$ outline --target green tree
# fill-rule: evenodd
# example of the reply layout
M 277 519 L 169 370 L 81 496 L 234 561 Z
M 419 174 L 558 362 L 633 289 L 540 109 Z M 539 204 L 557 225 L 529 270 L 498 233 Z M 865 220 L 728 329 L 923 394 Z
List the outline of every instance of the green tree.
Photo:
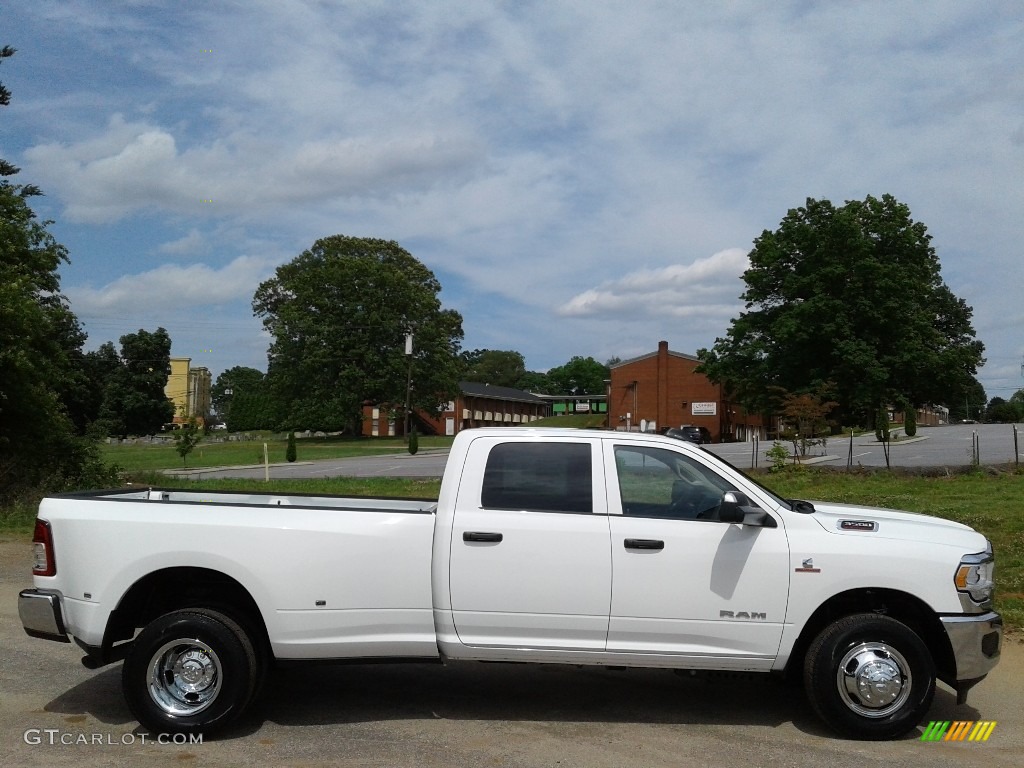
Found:
M 9 177 L 18 174 L 20 169 L 5 159 L 0 158 L 0 177 Z M 33 196 L 41 194 L 39 188 L 33 185 L 18 185 L 13 187 L 13 191 L 23 197 Z M 0 82 L 0 106 L 6 106 L 10 105 L 11 91 Z M 6 59 L 11 58 L 17 50 L 9 46 L 5 46 L 0 49 L 0 65 Z
M 78 389 L 74 356 L 80 354 L 84 336 L 64 297 L 60 294 L 59 265 L 68 262 L 67 250 L 48 232 L 49 221 L 39 221 L 26 200 L 40 191 L 31 185 L 15 185 L 6 178 L 19 172 L 15 166 L 0 159 L 0 371 L 0 505 L 25 494 L 39 491 L 114 484 L 117 475 L 103 466 L 93 442 L 77 437 L 62 396 Z M 9 104 L 10 91 L 0 84 L 0 106 Z M 0 63 L 14 54 L 13 48 L 0 48 Z
M 551 386 L 546 373 L 533 371 L 526 371 L 517 381 L 514 387 L 521 390 L 538 394 L 551 394 Z
M 520 352 L 483 349 L 463 352 L 460 356 L 466 367 L 462 374 L 462 378 L 471 382 L 488 384 L 493 386 L 516 387 L 526 373 L 525 361 Z
M 566 364 L 550 369 L 547 373 L 547 377 L 551 394 L 575 395 L 596 394 L 604 394 L 606 390 L 605 380 L 610 376 L 609 367 L 600 363 L 592 357 L 573 356 Z
M 292 463 L 297 460 L 297 451 L 296 440 L 294 431 L 289 431 L 286 452 L 286 458 L 287 462 Z
M 950 423 L 958 423 L 968 420 L 982 420 L 985 408 L 988 401 L 987 395 L 982 384 L 975 379 L 970 382 L 961 387 L 954 390 L 948 404 L 950 411 Z
M 1016 423 L 1024 420 L 1024 402 L 1011 400 L 1008 401 L 999 397 L 993 397 L 989 402 L 986 412 L 986 420 L 991 422 L 1002 423 Z
M 983 360 L 983 344 L 975 339 L 971 308 L 949 290 L 940 277 L 940 264 L 924 224 L 912 220 L 908 207 L 889 195 L 834 206 L 830 201 L 808 199 L 804 207 L 790 210 L 776 231 L 764 231 L 749 254 L 750 267 L 744 274 L 746 308 L 710 350 L 700 350 L 701 370 L 717 383 L 725 383 L 735 398 L 752 411 L 766 411 L 772 385 L 793 392 L 806 392 L 826 381 L 835 381 L 841 420 L 867 424 L 877 408 L 887 404 L 953 404 L 951 395 L 969 384 Z
M 203 434 L 195 418 L 189 420 L 174 431 L 173 438 L 176 451 L 183 461 L 183 466 L 187 466 L 187 456 L 203 438 Z
M 904 432 L 907 438 L 914 437 L 917 433 L 917 414 L 916 409 L 912 407 L 905 408 L 904 419 Z
M 268 378 L 273 396 L 283 407 L 282 419 L 285 426 L 330 430 L 345 428 L 357 432 L 361 429 L 363 404 L 368 402 L 397 411 L 403 410 L 410 363 L 412 407 L 437 414 L 441 404 L 455 397 L 461 368 L 458 356 L 463 333 L 461 316 L 453 310 L 442 309 L 438 295 L 442 287 L 431 271 L 395 242 L 336 235 L 316 241 L 311 248 L 277 270 L 275 276 L 261 284 L 254 295 L 253 309 L 273 338 L 268 355 Z M 412 360 L 405 356 L 406 334 L 414 334 Z
M 211 401 L 214 409 L 220 419 L 228 423 L 234 397 L 256 392 L 263 392 L 265 380 L 264 373 L 254 368 L 243 366 L 236 366 L 226 370 L 219 374 L 211 389 Z
M 161 327 L 154 332 L 141 330 L 121 337 L 120 365 L 110 376 L 105 389 L 103 403 L 100 410 L 100 419 L 109 426 L 112 434 L 121 436 L 155 434 L 174 419 L 174 406 L 164 392 L 170 370 L 170 358 L 171 340 L 166 330 Z

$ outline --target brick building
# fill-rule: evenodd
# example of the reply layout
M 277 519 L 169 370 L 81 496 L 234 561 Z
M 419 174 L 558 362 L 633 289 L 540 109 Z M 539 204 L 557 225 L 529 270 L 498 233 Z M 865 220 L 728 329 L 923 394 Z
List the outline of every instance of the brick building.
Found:
M 459 383 L 459 393 L 455 400 L 448 402 L 442 413 L 436 417 L 418 411 L 414 413 L 414 422 L 420 434 L 453 435 L 464 429 L 486 426 L 525 426 L 550 414 L 552 406 L 548 401 L 531 393 L 516 389 L 464 381 Z M 364 407 L 363 436 L 402 436 L 405 422 L 400 414 L 389 413 L 384 409 L 369 404 Z
M 657 431 L 662 428 L 689 425 L 705 427 L 710 431 L 713 442 L 750 440 L 755 433 L 764 438 L 764 427 L 761 415 L 747 414 L 741 406 L 726 399 L 721 385 L 713 384 L 705 375 L 694 372 L 700 361 L 695 356 L 669 350 L 667 341 L 660 341 L 657 351 L 612 365 L 607 399 L 609 428 L 620 429 Z

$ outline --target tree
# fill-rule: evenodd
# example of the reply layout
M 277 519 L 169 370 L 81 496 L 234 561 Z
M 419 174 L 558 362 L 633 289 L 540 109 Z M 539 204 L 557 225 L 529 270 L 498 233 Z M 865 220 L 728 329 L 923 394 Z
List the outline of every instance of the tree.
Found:
M 1009 401 L 999 397 L 993 397 L 989 402 L 986 412 L 986 417 L 987 421 L 999 423 L 1016 423 L 1024 420 L 1024 402 L 1012 399 Z
M 121 436 L 155 434 L 174 419 L 174 406 L 164 392 L 170 370 L 170 358 L 171 340 L 166 330 L 161 327 L 154 332 L 140 331 L 120 337 L 120 365 L 109 378 L 100 412 L 100 419 L 107 424 L 112 434 Z
M 519 379 L 514 386 L 518 389 L 529 392 L 539 394 L 551 394 L 551 386 L 546 373 L 533 371 L 526 371 Z
M 775 232 L 764 231 L 749 254 L 750 267 L 744 274 L 746 308 L 710 350 L 700 350 L 701 370 L 717 383 L 724 383 L 735 399 L 754 412 L 767 410 L 772 385 L 793 392 L 806 392 L 826 381 L 835 381 L 840 418 L 867 425 L 878 407 L 953 403 L 952 396 L 972 382 L 978 366 L 983 363 L 983 344 L 975 339 L 971 308 L 951 292 L 941 279 L 939 261 L 924 225 L 911 219 L 909 208 L 888 194 L 879 199 L 870 196 L 837 208 L 828 201 L 808 199 L 804 207 L 790 210 Z
M 551 394 L 574 395 L 597 394 L 604 394 L 606 390 L 605 380 L 610 376 L 609 368 L 591 357 L 574 356 L 564 365 L 550 369 L 547 374 Z
M 211 402 L 219 418 L 227 422 L 230 416 L 232 403 L 235 396 L 262 391 L 264 387 L 265 374 L 254 368 L 243 366 L 235 366 L 219 374 L 211 389 Z
M 286 452 L 286 461 L 293 464 L 297 459 L 297 451 L 296 440 L 294 431 L 289 431 Z
M 411 363 L 411 405 L 433 414 L 456 394 L 461 367 L 458 357 L 462 336 L 462 317 L 455 311 L 442 309 L 438 294 L 442 288 L 432 272 L 395 242 L 336 235 L 316 241 L 311 248 L 277 269 L 274 276 L 257 287 L 252 308 L 274 339 L 268 353 L 268 381 L 275 400 L 282 405 L 281 427 L 332 430 L 347 428 L 357 433 L 361 428 L 363 404 L 367 402 L 396 411 L 404 409 L 407 381 Z M 405 354 L 406 334 L 413 333 L 413 352 L 410 361 Z
M 0 371 L 0 505 L 27 493 L 116 483 L 116 473 L 103 467 L 94 443 L 77 437 L 62 396 L 78 389 L 73 355 L 79 355 L 84 337 L 66 299 L 60 293 L 58 266 L 69 261 L 66 249 L 48 232 L 49 221 L 39 221 L 26 200 L 40 191 L 31 185 L 15 185 L 6 178 L 19 172 L 15 166 L 0 159 Z M 0 106 L 9 104 L 10 91 L 0 84 Z M 15 53 L 11 47 L 0 48 L 0 63 Z
M 183 461 L 183 466 L 187 466 L 187 456 L 202 439 L 203 435 L 196 421 L 193 417 L 174 431 L 173 438 L 176 451 Z
M 838 403 L 826 399 L 832 388 L 830 383 L 813 392 L 797 393 L 781 393 L 780 412 L 792 426 L 787 436 L 793 443 L 795 453 L 801 456 L 806 456 L 810 447 L 817 444 L 823 444 L 829 431 L 828 416 Z
M 905 411 L 904 416 L 904 432 L 907 438 L 914 437 L 917 433 L 917 414 L 916 409 L 912 407 L 908 407 Z
M 948 403 L 950 411 L 950 423 L 958 423 L 964 421 L 978 420 L 982 418 L 985 406 L 988 401 L 987 395 L 982 384 L 975 379 L 954 390 Z
M 464 379 L 472 382 L 488 384 L 493 386 L 516 387 L 526 373 L 525 361 L 520 352 L 483 349 L 463 352 L 460 356 L 466 367 L 462 375 Z

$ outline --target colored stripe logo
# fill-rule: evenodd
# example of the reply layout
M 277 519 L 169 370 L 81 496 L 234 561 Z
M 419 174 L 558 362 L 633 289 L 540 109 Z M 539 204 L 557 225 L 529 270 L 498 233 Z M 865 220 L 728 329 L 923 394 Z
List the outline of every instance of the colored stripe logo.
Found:
M 931 742 L 946 741 L 969 741 L 980 742 L 987 741 L 997 725 L 997 721 L 930 721 L 921 736 L 921 741 Z

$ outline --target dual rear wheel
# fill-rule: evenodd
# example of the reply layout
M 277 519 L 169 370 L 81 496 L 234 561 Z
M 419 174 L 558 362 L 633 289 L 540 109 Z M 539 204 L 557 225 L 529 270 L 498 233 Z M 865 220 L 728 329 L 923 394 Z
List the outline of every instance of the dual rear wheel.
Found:
M 129 707 L 141 724 L 154 733 L 210 733 L 226 727 L 243 713 L 254 696 L 260 671 L 256 653 L 251 637 L 234 619 L 218 611 L 196 608 L 176 611 L 159 617 L 144 628 L 134 641 L 122 668 L 122 688 Z

